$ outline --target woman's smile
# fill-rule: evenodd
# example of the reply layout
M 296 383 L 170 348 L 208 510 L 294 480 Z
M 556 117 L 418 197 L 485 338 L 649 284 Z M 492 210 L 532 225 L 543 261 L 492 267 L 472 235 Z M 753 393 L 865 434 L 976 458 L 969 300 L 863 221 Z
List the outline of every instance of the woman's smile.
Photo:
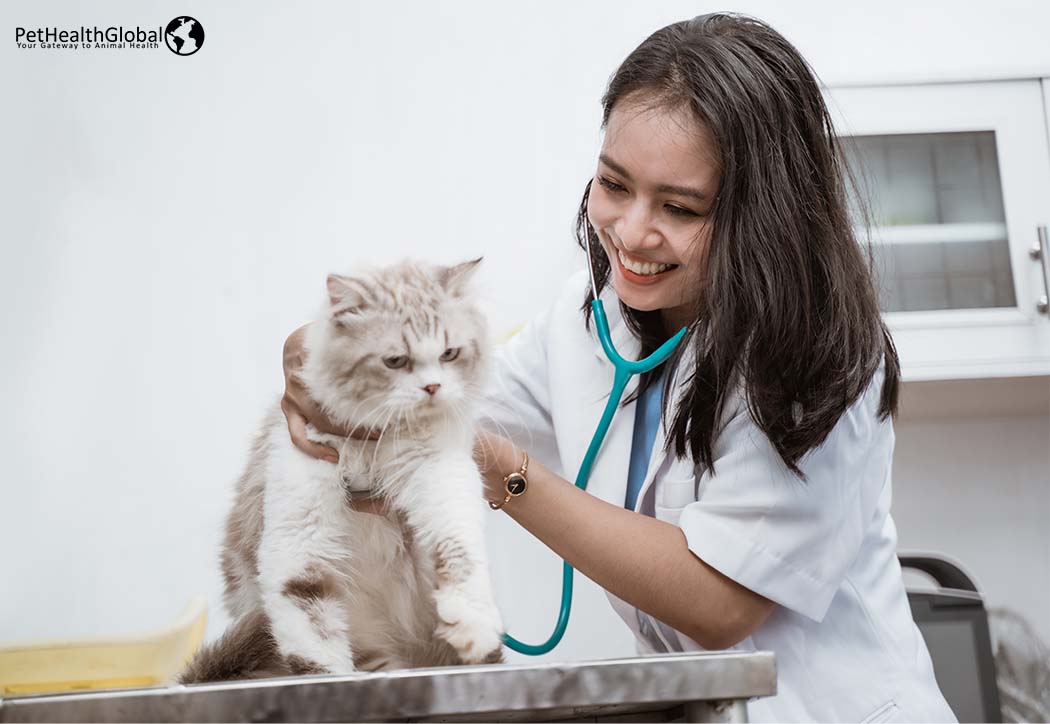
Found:
M 646 285 L 656 284 L 678 268 L 677 264 L 656 263 L 642 260 L 632 256 L 620 249 L 614 248 L 614 255 L 616 263 L 612 265 L 623 279 L 635 284 Z

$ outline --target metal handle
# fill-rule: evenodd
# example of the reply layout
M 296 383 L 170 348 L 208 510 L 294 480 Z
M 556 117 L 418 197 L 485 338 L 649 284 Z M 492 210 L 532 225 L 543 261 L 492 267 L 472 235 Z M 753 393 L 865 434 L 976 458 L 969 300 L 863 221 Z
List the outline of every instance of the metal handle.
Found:
M 1037 302 L 1037 310 L 1042 314 L 1047 314 L 1050 309 L 1050 303 L 1047 298 L 1050 294 L 1050 238 L 1046 224 L 1037 225 L 1037 242 L 1029 249 L 1029 256 L 1034 260 L 1040 260 L 1044 285 L 1044 293 Z

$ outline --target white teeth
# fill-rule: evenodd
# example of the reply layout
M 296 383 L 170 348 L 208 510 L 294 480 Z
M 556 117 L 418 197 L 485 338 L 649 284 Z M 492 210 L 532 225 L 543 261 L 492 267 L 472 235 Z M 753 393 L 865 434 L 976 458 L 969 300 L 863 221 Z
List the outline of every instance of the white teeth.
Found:
M 640 275 L 653 275 L 670 269 L 673 265 L 668 264 L 646 263 L 639 263 L 627 258 L 621 250 L 617 250 L 619 259 L 623 266 L 633 272 Z

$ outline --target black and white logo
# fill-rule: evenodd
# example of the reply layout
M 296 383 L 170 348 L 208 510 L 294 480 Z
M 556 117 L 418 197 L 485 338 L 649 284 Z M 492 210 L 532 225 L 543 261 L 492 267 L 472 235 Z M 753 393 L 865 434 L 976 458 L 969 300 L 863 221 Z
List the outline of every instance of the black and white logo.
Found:
M 178 55 L 187 56 L 196 53 L 202 45 L 205 37 L 203 28 L 197 19 L 187 16 L 179 16 L 169 22 L 165 29 L 165 41 L 169 50 Z

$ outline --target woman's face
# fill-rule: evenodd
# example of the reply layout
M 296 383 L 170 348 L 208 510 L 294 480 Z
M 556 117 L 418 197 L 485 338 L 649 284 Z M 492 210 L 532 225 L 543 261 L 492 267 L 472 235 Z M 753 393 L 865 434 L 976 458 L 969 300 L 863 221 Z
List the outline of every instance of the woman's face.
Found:
M 610 115 L 588 203 L 588 216 L 610 261 L 612 283 L 619 298 L 628 306 L 641 311 L 664 310 L 665 325 L 671 330 L 690 323 L 701 282 L 701 269 L 711 232 L 710 213 L 720 182 L 715 146 L 708 132 L 685 112 L 645 111 L 637 106 L 621 100 Z

